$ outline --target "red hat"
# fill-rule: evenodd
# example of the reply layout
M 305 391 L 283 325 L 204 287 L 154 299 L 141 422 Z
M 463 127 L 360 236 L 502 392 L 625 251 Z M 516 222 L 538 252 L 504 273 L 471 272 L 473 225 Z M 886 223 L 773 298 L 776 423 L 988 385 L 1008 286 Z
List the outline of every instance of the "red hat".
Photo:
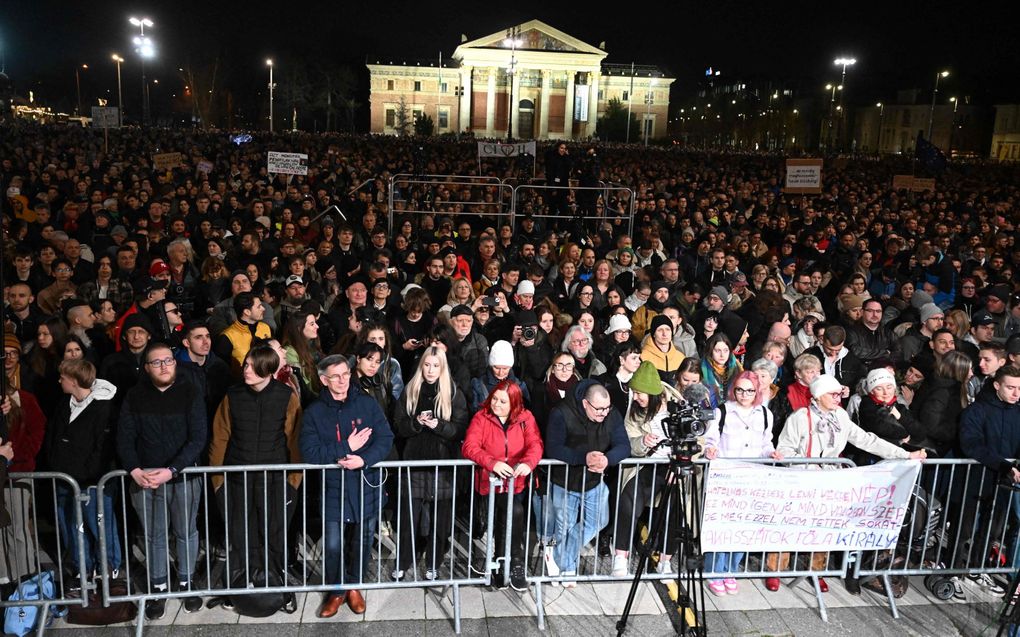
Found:
M 154 277 L 158 275 L 163 274 L 170 271 L 168 264 L 163 261 L 159 260 L 160 261 L 155 261 L 150 265 L 149 274 L 150 277 Z

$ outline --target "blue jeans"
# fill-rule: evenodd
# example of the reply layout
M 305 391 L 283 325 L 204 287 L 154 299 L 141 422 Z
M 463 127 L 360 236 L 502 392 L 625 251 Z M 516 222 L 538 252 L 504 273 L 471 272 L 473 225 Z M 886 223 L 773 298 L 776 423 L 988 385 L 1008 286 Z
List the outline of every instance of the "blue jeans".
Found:
M 706 572 L 715 573 L 739 573 L 741 570 L 741 563 L 745 554 L 744 552 L 735 552 L 731 553 L 725 552 L 705 553 Z
M 550 484 L 551 504 L 556 520 L 555 534 L 557 543 L 554 549 L 554 559 L 561 570 L 565 572 L 576 572 L 581 548 L 597 536 L 599 531 L 607 525 L 609 517 L 608 502 L 609 488 L 603 483 L 599 483 L 595 488 L 585 492 L 570 491 L 555 484 Z
M 132 481 L 130 487 L 131 501 L 142 523 L 142 528 L 146 538 L 146 564 L 150 585 L 155 586 L 165 585 L 168 581 L 168 538 L 171 526 L 174 534 L 178 582 L 190 583 L 195 570 L 199 549 L 199 535 L 197 525 L 197 517 L 203 489 L 203 480 L 198 477 L 189 477 L 182 480 L 165 483 L 156 489 L 142 489 Z
M 1011 495 L 1012 514 L 1015 528 L 1013 534 L 1006 538 L 1012 545 L 1012 553 L 1011 562 L 1007 565 L 1011 568 L 1017 568 L 1020 564 L 1020 532 L 1020 502 L 1020 491 L 1014 491 Z
M 75 528 L 75 500 L 72 491 L 65 485 L 57 484 L 57 505 L 58 524 L 65 546 L 71 550 L 71 564 L 75 570 L 80 569 L 78 539 L 82 537 L 84 546 L 85 572 L 90 575 L 97 568 L 100 558 L 99 545 L 98 490 L 96 486 L 88 487 L 84 493 L 88 498 L 88 502 L 81 505 L 82 510 L 83 532 L 80 537 Z M 107 483 L 104 492 L 104 509 L 103 530 L 107 539 L 107 564 L 110 571 L 121 568 L 122 554 L 116 519 L 116 510 L 114 504 L 115 483 Z
M 350 589 L 363 582 L 363 571 L 372 566 L 371 555 L 377 521 L 377 516 L 367 515 L 365 520 L 360 523 L 344 523 L 339 521 L 325 522 L 325 583 L 337 585 L 342 589 Z

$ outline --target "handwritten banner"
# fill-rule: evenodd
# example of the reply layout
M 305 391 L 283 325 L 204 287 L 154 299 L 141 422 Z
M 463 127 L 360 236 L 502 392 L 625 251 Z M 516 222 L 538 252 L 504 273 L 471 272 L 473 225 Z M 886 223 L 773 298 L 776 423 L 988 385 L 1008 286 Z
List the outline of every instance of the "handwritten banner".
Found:
M 927 190 L 934 192 L 935 188 L 935 178 L 928 178 L 916 177 L 912 175 L 894 175 L 892 182 L 892 189 L 896 191 L 907 190 L 917 192 L 923 192 Z
M 164 171 L 172 169 L 178 166 L 182 160 L 182 153 L 178 152 L 170 152 L 168 153 L 154 154 L 152 157 L 154 169 L 161 171 Z
M 287 174 L 294 175 L 307 175 L 308 167 L 308 155 L 300 153 L 289 153 L 273 151 L 269 151 L 267 159 L 267 169 L 269 173 Z
M 854 469 L 822 470 L 774 467 L 729 460 L 714 460 L 707 468 L 706 492 L 702 526 L 702 547 L 704 551 L 836 551 L 889 549 L 895 546 L 908 507 L 913 486 L 921 466 L 917 461 L 886 462 Z
M 822 189 L 822 171 L 823 159 L 788 159 L 786 163 L 786 169 L 785 192 L 796 194 L 820 193 Z
M 503 158 L 516 157 L 521 155 L 528 154 L 534 157 L 536 153 L 536 142 L 533 141 L 508 144 L 504 143 L 478 142 L 478 154 L 479 158 L 493 158 L 491 157 Z

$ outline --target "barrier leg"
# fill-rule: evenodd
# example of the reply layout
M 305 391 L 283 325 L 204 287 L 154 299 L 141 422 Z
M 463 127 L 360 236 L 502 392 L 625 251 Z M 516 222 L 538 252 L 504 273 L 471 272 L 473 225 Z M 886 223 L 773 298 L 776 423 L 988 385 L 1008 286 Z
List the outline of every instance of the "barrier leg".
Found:
M 50 604 L 45 602 L 41 607 L 38 619 L 37 620 L 39 628 L 36 633 L 37 637 L 43 637 L 45 633 Z M 84 591 L 82 595 L 88 595 Z
M 136 629 L 135 633 L 136 637 L 143 637 L 145 617 L 145 610 L 147 598 L 142 598 L 138 603 L 138 614 L 136 622 Z
M 535 583 L 535 594 L 537 617 L 537 623 L 539 630 L 545 631 L 543 593 L 543 583 L 540 581 Z
M 454 621 L 454 627 L 455 633 L 459 635 L 461 632 L 461 607 L 460 588 L 458 584 L 453 584 L 453 599 Z
M 827 610 L 820 587 L 817 576 L 811 576 L 811 580 L 813 584 L 817 601 L 819 606 L 819 610 L 820 616 L 823 622 L 828 623 Z
M 883 574 L 882 578 L 888 601 L 890 605 L 890 610 L 894 619 L 899 619 L 899 614 L 892 588 L 891 578 L 889 574 Z

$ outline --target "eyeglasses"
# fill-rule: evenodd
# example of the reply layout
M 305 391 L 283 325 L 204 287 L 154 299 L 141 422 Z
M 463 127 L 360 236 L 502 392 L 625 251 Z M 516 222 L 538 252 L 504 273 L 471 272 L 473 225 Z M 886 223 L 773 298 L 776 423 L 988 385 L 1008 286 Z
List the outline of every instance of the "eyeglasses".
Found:
M 595 413 L 600 414 L 607 414 L 611 409 L 613 405 L 608 405 L 603 407 L 599 407 L 594 405 L 589 401 L 585 400 L 587 404 Z
M 178 308 L 170 308 L 172 309 L 167 309 L 166 312 L 168 314 L 175 314 L 180 315 L 182 311 Z
M 351 374 L 349 371 L 342 374 L 335 374 L 329 375 L 325 377 L 328 381 L 333 382 L 337 382 L 351 378 Z
M 750 388 L 734 387 L 734 395 L 752 395 L 752 396 L 756 394 L 756 390 L 754 388 Z
M 582 345 L 587 344 L 589 343 L 588 339 L 584 338 L 579 338 L 577 339 L 573 339 L 569 342 L 574 345 Z
M 170 357 L 163 359 L 156 359 L 148 361 L 147 364 L 155 368 L 159 369 L 165 367 L 173 367 L 176 363 L 175 358 Z
M 586 292 L 580 292 L 579 291 L 578 296 L 593 296 L 593 292 L 588 291 Z
M 837 391 L 835 392 L 829 392 L 828 395 L 834 398 L 838 399 L 842 398 L 842 391 Z
M 59 267 L 55 269 L 55 272 L 60 273 L 68 273 L 72 271 L 70 268 L 64 267 Z
M 573 370 L 575 366 L 573 363 L 556 363 L 553 365 L 553 369 L 566 371 Z

